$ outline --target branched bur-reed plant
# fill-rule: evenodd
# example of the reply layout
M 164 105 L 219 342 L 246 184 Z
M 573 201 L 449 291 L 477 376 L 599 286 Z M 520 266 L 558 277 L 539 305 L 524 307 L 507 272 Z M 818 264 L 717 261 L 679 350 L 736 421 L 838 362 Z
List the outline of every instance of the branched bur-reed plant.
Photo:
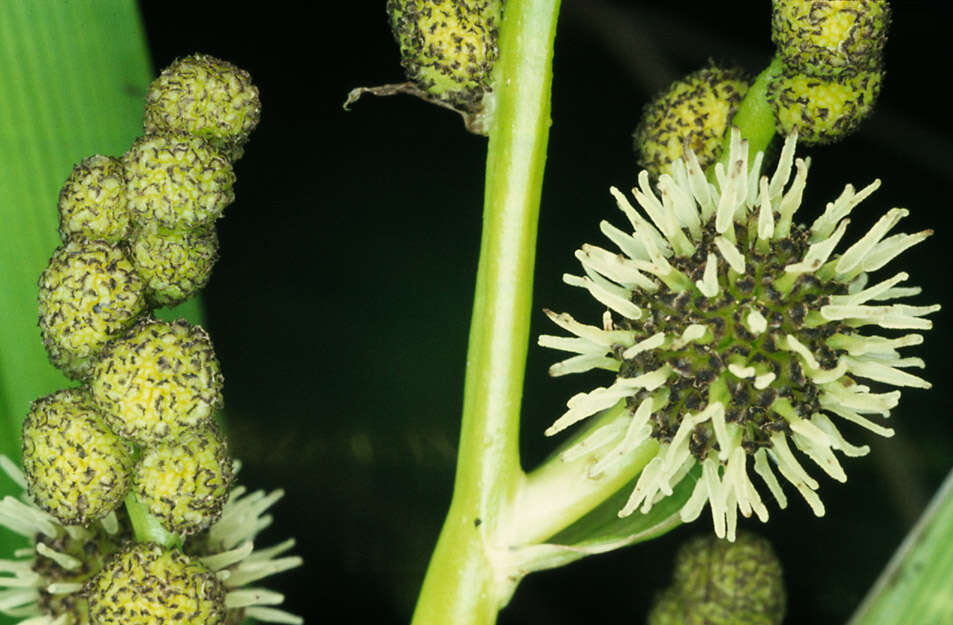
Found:
M 554 377 L 598 369 L 607 371 L 605 385 L 573 396 L 544 434 L 571 433 L 548 462 L 527 473 L 520 466 L 517 441 L 524 360 L 528 347 L 535 236 L 548 133 L 552 54 L 559 0 L 389 0 L 386 7 L 409 83 L 353 90 L 346 107 L 363 94 L 411 93 L 459 112 L 469 130 L 489 136 L 483 228 L 469 345 L 460 443 L 453 499 L 418 599 L 414 624 L 493 623 L 525 574 L 656 537 L 681 524 L 709 515 L 715 539 L 690 542 L 679 557 L 673 584 L 649 613 L 652 625 L 703 623 L 781 623 L 786 607 L 780 564 L 766 542 L 738 529 L 744 517 L 765 522 L 795 494 L 818 516 L 825 515 L 818 472 L 843 483 L 849 463 L 871 450 L 850 442 L 860 428 L 890 438 L 886 419 L 899 404 L 902 388 L 930 389 L 915 351 L 939 306 L 919 304 L 920 291 L 897 257 L 932 234 L 897 231 L 909 209 L 892 207 L 866 232 L 850 228 L 851 213 L 875 205 L 879 180 L 843 189 L 812 222 L 799 214 L 811 164 L 803 147 L 841 141 L 871 113 L 880 90 L 890 7 L 884 0 L 849 2 L 775 0 L 770 28 L 777 55 L 752 79 L 743 69 L 710 65 L 672 84 L 646 107 L 633 137 L 642 169 L 631 192 L 609 190 L 620 212 L 599 223 L 606 242 L 583 244 L 575 253 L 582 271 L 563 280 L 590 293 L 596 305 L 578 316 L 545 310 L 557 333 L 540 335 L 538 345 L 564 353 L 549 371 Z M 904 602 L 908 614 L 951 617 L 949 604 L 924 585 L 886 603 Z M 877 608 L 855 621 L 876 622 Z

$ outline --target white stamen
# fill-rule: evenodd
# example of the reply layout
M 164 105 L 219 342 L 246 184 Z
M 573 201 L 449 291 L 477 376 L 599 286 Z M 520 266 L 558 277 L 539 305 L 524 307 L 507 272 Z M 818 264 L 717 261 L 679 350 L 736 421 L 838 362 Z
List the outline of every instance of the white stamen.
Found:
M 767 177 L 762 177 L 760 183 L 760 209 L 758 223 L 758 238 L 762 241 L 768 241 L 773 237 L 775 228 L 774 213 Z
M 705 483 L 712 515 L 715 533 L 720 538 L 726 538 L 726 503 L 725 489 L 718 475 L 718 469 L 719 463 L 711 457 L 707 457 L 702 463 L 702 479 Z
M 876 299 L 889 289 L 900 282 L 907 280 L 910 276 L 904 272 L 900 272 L 891 278 L 883 281 L 863 290 L 847 295 L 834 295 L 829 297 L 829 303 L 833 305 L 859 305 L 871 300 Z
M 717 257 L 713 252 L 709 252 L 707 258 L 705 270 L 702 279 L 695 282 L 695 284 L 701 293 L 709 298 L 715 297 L 719 294 L 720 290 L 717 278 Z
M 665 332 L 658 332 L 650 337 L 636 343 L 624 351 L 622 355 L 624 359 L 631 359 L 640 353 L 661 347 L 665 342 Z
M 581 249 L 576 251 L 575 255 L 584 265 L 629 288 L 640 288 L 647 291 L 654 292 L 658 287 L 656 283 L 640 272 L 632 260 L 621 254 L 615 254 L 596 246 L 584 244 Z
M 663 236 L 646 220 L 635 210 L 624 195 L 615 187 L 611 187 L 610 192 L 616 200 L 618 206 L 627 217 L 634 230 L 634 236 L 643 243 L 650 258 L 652 255 L 650 247 L 659 250 L 668 250 L 668 247 Z
M 716 236 L 714 242 L 722 256 L 731 268 L 736 272 L 743 275 L 745 271 L 745 261 L 744 257 L 738 250 L 733 243 L 723 236 Z
M 634 391 L 632 387 L 620 385 L 618 381 L 609 387 L 599 387 L 588 393 L 579 393 L 572 397 L 567 403 L 569 410 L 552 424 L 544 433 L 547 436 L 552 436 L 578 422 L 600 411 L 611 407 L 621 399 L 633 395 Z
M 621 365 L 620 361 L 611 357 L 594 354 L 580 354 L 551 365 L 548 371 L 551 376 L 555 377 L 559 377 L 573 373 L 579 373 L 588 371 L 594 369 L 602 369 L 612 371 L 618 371 Z
M 247 589 L 234 590 L 227 593 L 225 599 L 225 605 L 227 609 L 235 609 L 252 606 L 261 605 L 277 605 L 283 603 L 284 597 L 282 594 L 261 588 L 245 588 Z
M 846 228 L 850 221 L 846 219 L 841 222 L 832 236 L 815 243 L 810 246 L 801 262 L 788 265 L 784 268 L 785 272 L 790 273 L 802 273 L 813 272 L 822 266 L 827 260 L 846 231 Z
M 886 438 L 891 438 L 894 434 L 894 430 L 879 425 L 862 416 L 856 412 L 840 404 L 832 403 L 822 395 L 820 399 L 821 406 L 827 410 L 872 432 Z
M 257 606 L 253 606 L 245 609 L 245 616 L 253 620 L 269 623 L 275 623 L 287 625 L 303 625 L 304 621 L 302 617 L 296 616 L 279 609 Z
M 38 542 L 35 548 L 37 553 L 54 561 L 61 567 L 67 570 L 74 570 L 82 566 L 83 562 L 67 554 L 55 550 L 44 543 Z
M 786 496 L 783 491 L 767 460 L 766 450 L 763 447 L 754 454 L 754 469 L 766 484 L 778 503 L 778 507 L 782 509 L 786 508 L 787 504 Z
M 697 241 L 702 239 L 702 223 L 695 202 L 690 193 L 688 182 L 688 175 L 683 161 L 679 159 L 672 163 L 672 175 L 664 174 L 659 178 L 658 184 L 663 205 L 669 211 L 675 214 L 681 224 L 687 227 L 692 237 Z
M 784 239 L 789 236 L 793 216 L 800 205 L 811 160 L 807 158 L 803 159 L 798 158 L 794 163 L 797 170 L 794 181 L 788 191 L 783 195 L 779 207 L 780 214 L 775 228 L 774 239 Z
M 788 333 L 785 337 L 785 345 L 778 345 L 784 349 L 797 353 L 803 360 L 806 365 L 812 369 L 820 369 L 820 365 L 810 350 L 795 337 Z
M 847 365 L 850 371 L 856 375 L 873 380 L 900 386 L 907 386 L 928 389 L 932 387 L 931 383 L 919 377 L 882 363 L 856 357 L 846 356 Z M 912 366 L 922 365 L 922 360 L 915 359 Z
M 6 455 L 0 454 L 0 470 L 4 471 L 16 485 L 20 487 L 23 491 L 27 491 L 27 485 L 25 477 L 21 469 L 9 458 Z
M 645 261 L 649 261 L 649 256 L 647 251 L 642 243 L 634 237 L 624 232 L 606 220 L 600 222 L 600 231 L 615 244 L 624 254 L 634 261 L 640 260 Z
M 651 188 L 648 171 L 642 170 L 638 177 L 639 187 L 632 190 L 633 195 L 668 241 L 679 256 L 687 256 L 694 253 L 695 247 L 687 238 L 682 230 L 673 211 L 667 210 L 657 198 Z
M 835 266 L 835 271 L 842 276 L 850 275 L 853 270 L 858 267 L 867 255 L 874 247 L 899 220 L 910 214 L 907 209 L 893 208 L 880 218 L 871 229 L 860 239 L 845 251 Z
M 933 234 L 933 230 L 927 230 L 912 234 L 897 234 L 882 240 L 868 253 L 861 264 L 861 270 L 866 271 L 874 271 L 881 268 L 902 252 L 911 247 L 923 241 Z
M 569 274 L 563 274 L 563 281 L 569 285 L 584 288 L 598 301 L 628 319 L 637 320 L 641 318 L 642 312 L 631 300 L 631 291 L 603 280 L 598 280 L 588 277 L 580 277 Z
M 790 178 L 795 151 L 796 146 L 797 132 L 793 131 L 786 136 L 779 157 L 776 169 L 771 179 L 769 189 L 769 195 L 772 199 L 772 204 L 776 198 L 780 198 L 783 188 L 787 183 Z
M 767 320 L 758 310 L 752 309 L 746 317 L 746 325 L 751 332 L 757 336 L 764 332 L 767 328 Z
M 877 179 L 856 193 L 852 185 L 846 185 L 841 195 L 833 202 L 828 204 L 825 211 L 812 225 L 810 229 L 812 233 L 811 241 L 817 241 L 827 238 L 834 229 L 839 220 L 844 218 L 863 200 L 880 187 L 881 181 Z
M 619 518 L 623 518 L 632 514 L 644 500 L 651 507 L 652 498 L 658 490 L 658 478 L 661 472 L 662 464 L 661 452 L 664 451 L 660 445 L 660 454 L 651 460 L 643 469 L 633 491 L 630 495 L 626 503 L 618 513 Z
M 692 494 L 680 510 L 680 517 L 683 522 L 688 523 L 697 519 L 708 500 L 706 485 L 704 480 L 698 479 L 695 484 Z
M 625 429 L 625 425 L 621 420 L 617 420 L 598 428 L 579 442 L 575 444 L 560 454 L 560 459 L 564 462 L 572 462 L 583 456 L 612 442 L 620 437 Z
M 570 315 L 566 313 L 557 314 L 547 309 L 545 313 L 549 319 L 562 328 L 597 345 L 609 348 L 619 344 L 627 346 L 631 344 L 634 339 L 633 332 L 619 330 L 608 332 L 599 327 L 583 324 L 577 321 Z
M 860 457 L 868 454 L 870 450 L 869 446 L 865 445 L 861 446 L 855 446 L 847 442 L 835 425 L 827 416 L 819 412 L 812 415 L 811 422 L 820 429 L 827 434 L 832 443 L 832 447 L 840 451 L 849 457 Z
M 756 372 L 755 368 L 751 366 L 743 367 L 737 364 L 728 364 L 728 370 L 734 375 L 742 379 L 754 377 Z
M 716 209 L 715 188 L 707 179 L 694 152 L 690 150 L 686 153 L 684 160 L 689 183 L 692 194 L 698 204 L 702 221 L 707 223 L 715 213 Z
M 844 320 L 859 325 L 875 324 L 887 329 L 932 329 L 932 322 L 928 319 L 923 319 L 919 317 L 940 310 L 940 305 L 924 306 L 914 306 L 899 304 L 878 306 L 862 305 L 841 305 L 829 304 L 821 307 L 820 312 L 825 319 L 833 321 Z
M 258 561 L 252 560 L 240 563 L 236 568 L 231 570 L 231 575 L 224 582 L 226 587 L 240 587 L 278 573 L 295 568 L 303 564 L 302 558 L 298 556 L 290 556 L 282 558 Z
M 590 476 L 596 476 L 604 472 L 617 462 L 624 458 L 626 454 L 635 449 L 651 436 L 651 428 L 646 425 L 652 413 L 653 401 L 650 396 L 642 401 L 631 419 L 621 442 L 602 458 L 590 471 Z
M 775 372 L 768 372 L 756 376 L 754 382 L 754 387 L 758 390 L 762 390 L 766 388 L 775 380 L 776 376 Z
M 831 450 L 832 442 L 825 432 L 809 421 L 804 419 L 797 419 L 790 422 L 792 437 L 796 445 L 804 452 L 833 479 L 842 482 L 846 481 L 846 474 Z

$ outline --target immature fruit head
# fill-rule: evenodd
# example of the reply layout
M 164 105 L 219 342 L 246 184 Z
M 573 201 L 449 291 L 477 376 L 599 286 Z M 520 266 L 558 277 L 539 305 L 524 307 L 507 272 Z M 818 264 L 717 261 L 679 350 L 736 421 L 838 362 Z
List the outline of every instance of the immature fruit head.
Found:
M 502 15 L 502 2 L 498 0 L 388 0 L 386 8 L 395 38 L 400 47 L 402 63 L 408 77 L 422 90 L 462 111 L 475 112 L 480 109 L 483 97 L 491 85 L 491 72 L 498 55 L 498 30 Z
M 132 449 L 106 427 L 86 393 L 78 389 L 67 389 L 34 401 L 22 428 L 23 462 L 30 494 L 39 505 L 66 525 L 85 525 L 106 515 L 118 506 L 128 491 L 133 464 Z
M 207 284 L 217 258 L 218 239 L 214 229 L 198 230 L 170 230 L 156 225 L 139 229 L 129 244 L 130 257 L 144 284 L 147 300 L 158 306 L 173 306 L 189 298 Z
M 181 535 L 189 535 L 207 527 L 220 517 L 232 476 L 232 461 L 228 454 L 226 442 L 216 426 L 210 423 L 186 431 L 177 437 L 166 440 L 144 451 L 135 472 L 134 487 L 139 499 L 168 531 Z
M 94 155 L 76 164 L 60 191 L 58 203 L 59 215 L 59 233 L 63 241 L 76 237 L 102 240 L 112 243 L 117 243 L 129 234 L 130 220 L 125 201 L 125 182 L 122 166 L 119 160 L 111 157 Z
M 209 337 L 202 328 L 183 321 L 169 322 L 148 319 L 138 323 L 105 350 L 93 369 L 90 388 L 92 396 L 108 425 L 119 435 L 146 446 L 154 444 L 170 436 L 175 436 L 208 420 L 220 405 L 223 379 Z
M 874 71 L 880 68 L 890 20 L 890 6 L 886 0 L 773 0 L 772 38 L 787 67 L 800 73 L 831 79 L 846 71 Z
M 94 625 L 156 625 L 162 623 L 181 625 L 221 625 L 225 620 L 225 588 L 215 575 L 202 564 L 177 551 L 165 549 L 155 544 L 136 543 L 113 556 L 85 588 L 89 603 L 90 622 Z
M 137 140 L 122 157 L 127 184 L 126 193 L 129 209 L 136 224 L 144 227 L 153 222 L 170 229 L 190 229 L 210 226 L 234 199 L 233 185 L 235 178 L 230 161 L 203 139 L 183 134 L 163 134 L 145 136 Z
M 740 70 L 710 66 L 677 80 L 646 106 L 634 135 L 634 145 L 639 157 L 640 165 L 654 177 L 671 171 L 671 162 L 682 157 L 686 146 L 694 151 L 703 167 L 712 164 L 717 157 L 727 128 L 748 88 L 748 84 Z
M 134 321 L 145 306 L 142 281 L 120 247 L 101 241 L 79 240 L 68 242 L 56 250 L 39 280 L 38 311 L 42 338 L 53 363 L 71 377 L 84 379 L 89 373 L 90 361 L 109 340 L 117 336 Z
M 227 62 L 208 55 L 195 54 L 177 60 L 164 70 L 151 84 L 146 96 L 144 126 L 146 134 L 185 133 L 203 138 L 225 154 L 233 161 L 241 156 L 244 144 L 260 120 L 261 108 L 258 89 L 252 82 L 249 73 Z

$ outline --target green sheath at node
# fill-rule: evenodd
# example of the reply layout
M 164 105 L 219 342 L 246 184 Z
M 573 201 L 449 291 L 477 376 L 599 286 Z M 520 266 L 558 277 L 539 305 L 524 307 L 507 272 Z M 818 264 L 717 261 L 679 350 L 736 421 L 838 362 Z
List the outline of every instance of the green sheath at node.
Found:
M 59 216 L 59 234 L 63 241 L 72 238 L 83 238 L 118 243 L 129 234 L 130 220 L 125 200 L 125 182 L 122 166 L 119 160 L 108 156 L 94 155 L 83 160 L 75 166 L 61 189 L 58 202 Z
M 157 306 L 173 306 L 189 298 L 207 284 L 217 258 L 218 238 L 213 227 L 206 230 L 171 230 L 155 225 L 140 229 L 130 242 L 130 254 L 132 262 L 145 284 L 146 298 Z

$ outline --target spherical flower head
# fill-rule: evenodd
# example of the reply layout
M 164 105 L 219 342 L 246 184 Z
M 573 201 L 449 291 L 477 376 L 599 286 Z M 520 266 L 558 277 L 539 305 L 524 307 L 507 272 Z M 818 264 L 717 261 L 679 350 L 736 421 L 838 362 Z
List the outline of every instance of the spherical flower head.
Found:
M 781 566 L 768 541 L 746 532 L 741 532 L 734 543 L 718 540 L 710 536 L 702 536 L 691 539 L 680 548 L 676 560 L 673 584 L 659 596 L 649 618 L 649 625 L 781 625 L 785 611 L 785 593 Z
M 880 90 L 882 72 L 845 72 L 838 79 L 826 80 L 788 71 L 771 82 L 768 89 L 768 100 L 774 113 L 778 130 L 786 134 L 797 128 L 800 141 L 806 145 L 828 144 L 839 140 L 856 130 L 860 124 L 872 111 Z
M 876 71 L 882 66 L 882 55 L 890 20 L 890 6 L 886 0 L 773 0 L 772 38 L 787 68 L 804 74 L 831 79 L 846 71 Z
M 230 161 L 202 138 L 182 134 L 158 134 L 139 138 L 122 157 L 126 180 L 126 195 L 130 212 L 135 223 L 142 227 L 154 221 L 165 228 L 192 229 L 210 226 L 234 199 L 233 187 L 235 178 Z
M 22 446 L 24 466 L 30 494 L 40 506 L 66 525 L 86 525 L 105 516 L 118 506 L 128 491 L 134 463 L 132 449 L 106 427 L 85 391 L 78 389 L 66 389 L 34 401 L 22 427 Z
M 553 376 L 599 368 L 617 372 L 614 384 L 572 397 L 567 412 L 546 431 L 549 436 L 612 406 L 625 411 L 620 431 L 592 433 L 577 444 L 602 453 L 589 472 L 595 477 L 643 446 L 654 456 L 644 468 L 620 516 L 648 510 L 694 469 L 700 476 L 680 513 L 683 522 L 694 520 L 708 503 L 717 536 L 734 540 L 738 513 L 766 520 L 769 513 L 747 470 L 752 466 L 782 509 L 787 501 L 774 470 L 798 490 L 818 517 L 825 511 L 817 492 L 819 485 L 795 456 L 792 445 L 838 482 L 847 478 L 834 450 L 849 456 L 865 455 L 870 449 L 847 443 L 834 422 L 838 418 L 887 437 L 894 433 L 866 415 L 888 416 L 899 400 L 900 390 L 880 392 L 867 384 L 930 388 L 930 383 L 906 370 L 924 366 L 922 359 L 901 356 L 898 349 L 922 343 L 922 335 L 895 330 L 927 330 L 932 324 L 924 316 L 940 308 L 893 302 L 920 293 L 917 287 L 897 286 L 910 276 L 902 271 L 868 286 L 868 277 L 904 250 L 930 236 L 931 231 L 885 236 L 909 211 L 892 208 L 870 230 L 838 254 L 834 251 L 847 231 L 849 212 L 880 185 L 878 180 L 858 192 L 850 184 L 809 228 L 792 222 L 806 182 L 808 160 L 794 160 L 795 137 L 787 137 L 774 175 L 759 176 L 762 153 L 756 155 L 749 174 L 747 145 L 733 129 L 727 166 L 715 165 L 715 184 L 709 183 L 692 151 L 657 181 L 661 201 L 643 171 L 633 192 L 647 219 L 616 189 L 611 190 L 634 228 L 631 235 L 604 221 L 601 230 L 624 252 L 620 254 L 587 244 L 577 254 L 587 275 L 563 277 L 568 284 L 585 288 L 607 308 L 601 327 L 582 324 L 566 314 L 548 313 L 551 319 L 576 337 L 541 336 L 539 344 L 577 354 L 551 368 Z M 797 175 L 785 191 L 794 163 Z
M 83 160 L 75 166 L 61 189 L 58 202 L 59 218 L 59 233 L 62 240 L 79 237 L 94 240 L 102 240 L 116 244 L 129 234 L 130 219 L 125 200 L 125 183 L 122 165 L 117 158 L 99 155 L 94 155 Z
M 491 87 L 491 72 L 499 53 L 497 44 L 499 24 L 502 16 L 502 2 L 498 0 L 388 0 L 386 8 L 393 33 L 400 48 L 401 62 L 409 79 L 422 90 L 462 111 L 477 112 L 482 106 L 483 97 Z
M 97 355 L 109 340 L 121 334 L 143 310 L 145 303 L 142 281 L 120 247 L 103 241 L 80 240 L 69 241 L 56 250 L 39 280 L 38 310 L 41 334 L 52 363 L 72 378 L 85 378 L 89 373 L 91 359 Z
M 261 106 L 258 89 L 252 82 L 249 73 L 227 62 L 206 54 L 196 54 L 175 60 L 152 82 L 146 95 L 144 125 L 145 134 L 184 133 L 203 138 L 233 161 L 240 157 L 250 134 L 258 124 L 261 114 Z
M 171 307 L 191 297 L 207 284 L 217 258 L 218 238 L 213 228 L 194 230 L 172 230 L 153 224 L 138 230 L 129 243 L 130 258 L 144 283 L 146 297 L 154 305 Z
M 232 461 L 228 453 L 225 440 L 213 422 L 188 430 L 176 437 L 163 441 L 144 451 L 134 473 L 134 488 L 139 499 L 168 531 L 181 535 L 189 535 L 206 527 L 221 515 L 232 477 Z
M 209 420 L 222 401 L 223 378 L 208 335 L 202 328 L 181 320 L 173 322 L 146 319 L 136 324 L 124 335 L 109 345 L 93 368 L 90 386 L 91 393 L 106 422 L 118 434 L 146 447 L 169 437 L 176 436 Z
M 693 150 L 704 168 L 715 162 L 728 126 L 748 88 L 748 83 L 740 70 L 716 67 L 712 65 L 676 81 L 646 106 L 634 135 L 634 144 L 641 165 L 654 176 L 670 172 L 671 162 L 681 157 L 686 146 Z
M 182 553 L 149 543 L 136 543 L 113 556 L 99 573 L 87 585 L 85 591 L 89 600 L 90 622 L 94 625 L 154 625 L 160 623 L 175 623 L 179 625 L 220 625 L 225 622 L 225 588 L 213 572 L 199 562 Z

